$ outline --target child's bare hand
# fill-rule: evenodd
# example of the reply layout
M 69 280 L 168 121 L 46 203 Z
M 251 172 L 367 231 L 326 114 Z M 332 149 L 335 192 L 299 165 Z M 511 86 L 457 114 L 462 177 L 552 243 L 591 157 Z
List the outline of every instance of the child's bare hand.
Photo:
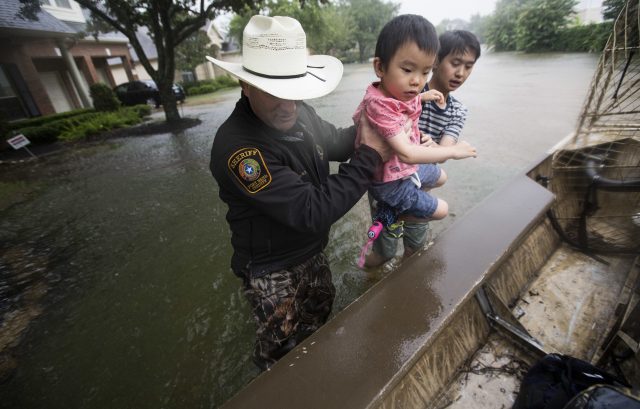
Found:
M 428 91 L 421 93 L 421 101 L 424 102 L 434 101 L 439 105 L 444 105 L 445 103 L 444 97 L 442 93 L 440 91 L 434 90 L 428 90 Z
M 454 150 L 454 154 L 453 159 L 462 159 L 470 157 L 477 157 L 477 152 L 475 147 L 471 146 L 468 142 L 464 141 L 459 141 L 457 144 L 452 146 Z
M 429 135 L 421 132 L 421 136 L 420 145 L 425 146 L 432 146 L 437 145 Z

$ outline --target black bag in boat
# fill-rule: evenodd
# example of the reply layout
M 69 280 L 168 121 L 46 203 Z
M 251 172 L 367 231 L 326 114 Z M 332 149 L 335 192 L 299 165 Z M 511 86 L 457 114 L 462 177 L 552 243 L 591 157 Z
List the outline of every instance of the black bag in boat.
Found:
M 577 394 L 593 385 L 600 384 L 629 387 L 625 382 L 585 361 L 568 356 L 557 354 L 548 354 L 531 367 L 525 376 L 521 384 L 519 393 L 512 409 L 561 409 Z
M 629 389 L 616 387 L 608 385 L 597 385 L 589 388 L 576 395 L 563 409 L 640 409 L 640 400 L 636 393 Z

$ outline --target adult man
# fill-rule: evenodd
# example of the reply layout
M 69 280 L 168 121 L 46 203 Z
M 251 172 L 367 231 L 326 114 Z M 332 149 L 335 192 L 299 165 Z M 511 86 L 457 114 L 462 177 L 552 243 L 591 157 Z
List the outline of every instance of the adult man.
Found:
M 227 218 L 232 234 L 231 240 L 234 251 L 231 263 L 234 273 L 243 279 L 245 294 L 258 324 L 254 361 L 262 370 L 266 369 L 325 322 L 331 310 L 335 292 L 327 259 L 323 252 L 331 225 L 348 211 L 366 192 L 375 169 L 388 154 L 388 148 L 378 136 L 369 132 L 363 146 L 353 151 L 355 130 L 341 131 L 319 117 L 312 108 L 300 100 L 324 96 L 336 87 L 342 76 L 342 64 L 331 56 L 307 56 L 305 34 L 297 20 L 287 17 L 254 16 L 244 29 L 242 65 L 206 58 L 241 80 L 242 95 L 231 115 L 219 129 L 213 143 L 210 168 L 220 188 L 220 197 L 229 207 Z M 350 162 L 341 164 L 339 174 L 329 175 L 329 160 L 345 161 L 350 158 Z

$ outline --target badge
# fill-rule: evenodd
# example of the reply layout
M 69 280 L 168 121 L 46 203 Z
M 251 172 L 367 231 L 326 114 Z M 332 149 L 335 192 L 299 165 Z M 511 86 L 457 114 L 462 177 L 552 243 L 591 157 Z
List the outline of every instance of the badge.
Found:
M 231 155 L 228 161 L 228 167 L 243 187 L 250 193 L 256 193 L 269 185 L 272 179 L 260 151 L 256 148 L 242 148 Z

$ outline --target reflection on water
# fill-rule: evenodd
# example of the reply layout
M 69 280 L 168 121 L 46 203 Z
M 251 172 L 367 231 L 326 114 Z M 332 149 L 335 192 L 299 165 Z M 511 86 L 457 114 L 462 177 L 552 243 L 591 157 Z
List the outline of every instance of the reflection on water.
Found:
M 201 118 L 202 124 L 180 133 L 134 138 L 61 155 L 2 175 L 1 179 L 33 182 L 33 194 L 23 201 L 0 210 L 0 349 L 0 374 L 11 375 L 0 384 L 0 406 L 16 408 L 123 407 L 150 408 L 208 408 L 218 406 L 256 375 L 250 359 L 254 327 L 236 279 L 229 270 L 230 246 L 225 207 L 218 198 L 216 186 L 208 170 L 208 156 L 214 132 L 231 110 L 240 91 L 232 90 L 215 106 L 191 108 L 184 113 Z M 446 221 L 433 224 L 433 231 L 440 232 L 517 172 L 524 169 L 573 128 L 597 58 L 590 55 L 546 55 L 486 54 L 480 59 L 468 83 L 456 94 L 471 109 L 464 137 L 479 148 L 478 159 L 445 163 L 450 182 L 438 194 L 450 202 L 453 215 Z M 356 267 L 356 258 L 365 238 L 368 214 L 366 202 L 362 201 L 333 227 L 327 252 L 331 260 L 337 292 L 335 312 L 344 307 L 383 276 L 387 271 L 363 272 Z M 351 115 L 373 75 L 370 65 L 349 65 L 338 90 L 326 97 L 312 102 L 321 115 L 339 125 L 349 125 Z

